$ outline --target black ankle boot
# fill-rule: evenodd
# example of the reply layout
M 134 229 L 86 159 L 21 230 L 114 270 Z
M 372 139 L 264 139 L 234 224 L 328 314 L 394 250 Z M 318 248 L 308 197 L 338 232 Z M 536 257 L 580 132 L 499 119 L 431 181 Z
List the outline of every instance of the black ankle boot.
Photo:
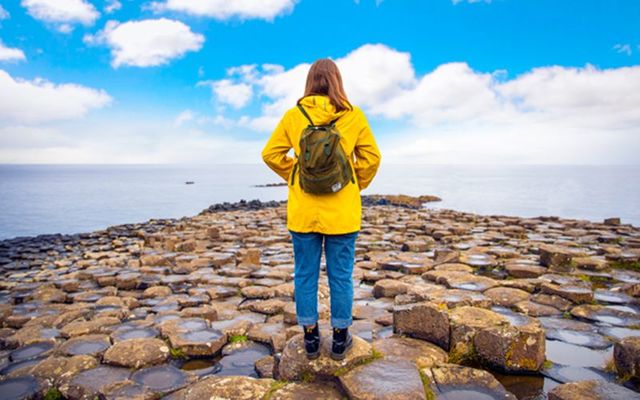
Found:
M 306 353 L 308 359 L 315 359 L 319 357 L 320 353 L 320 338 L 318 325 L 317 323 L 312 326 L 304 326 L 304 341 Z
M 331 354 L 330 355 L 332 359 L 336 360 L 340 360 L 344 359 L 347 352 L 352 346 L 352 337 L 347 328 L 343 329 L 335 328 L 333 330 L 333 338 Z

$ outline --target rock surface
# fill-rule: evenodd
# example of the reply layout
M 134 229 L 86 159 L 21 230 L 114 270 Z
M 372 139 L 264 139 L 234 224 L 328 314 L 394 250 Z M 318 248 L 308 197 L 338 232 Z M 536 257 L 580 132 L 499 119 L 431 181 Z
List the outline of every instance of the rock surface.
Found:
M 303 341 L 303 334 L 299 334 L 291 338 L 286 344 L 279 363 L 279 377 L 282 379 L 296 381 L 294 380 L 324 378 L 333 378 L 339 373 L 352 368 L 362 362 L 373 357 L 371 345 L 362 339 L 356 336 L 353 337 L 353 345 L 347 354 L 344 360 L 337 361 L 330 358 L 330 354 L 331 340 L 325 339 L 330 336 L 329 330 L 324 332 L 321 329 L 321 347 L 320 356 L 314 360 L 307 359 Z
M 296 323 L 293 277 L 293 254 L 286 222 L 286 203 L 254 201 L 216 205 L 196 216 L 114 226 L 97 232 L 69 235 L 45 235 L 0 241 L 0 382 L 30 386 L 30 380 L 10 381 L 34 376 L 40 398 L 50 388 L 57 388 L 69 399 L 119 398 L 148 399 L 172 392 L 184 393 L 206 380 L 204 391 L 216 396 L 235 396 L 239 387 L 250 396 L 268 394 L 273 398 L 343 398 L 347 392 L 339 380 L 357 367 L 362 382 L 377 374 L 393 374 L 393 364 L 399 372 L 408 361 L 422 372 L 422 383 L 440 397 L 505 398 L 504 386 L 522 398 L 546 398 L 549 378 L 565 382 L 615 378 L 604 366 L 614 354 L 621 379 L 637 375 L 635 340 L 625 338 L 640 336 L 638 305 L 640 294 L 640 229 L 630 225 L 546 217 L 525 218 L 471 213 L 420 207 L 428 199 L 403 196 L 364 196 L 362 229 L 358 237 L 354 270 L 354 334 L 360 337 L 358 362 L 329 364 L 327 357 L 311 368 L 286 385 L 278 373 L 309 367 L 306 357 L 294 358 L 286 343 L 301 333 Z M 330 342 L 330 296 L 325 269 L 319 282 L 320 321 L 325 342 Z M 445 363 L 471 362 L 498 373 L 504 388 L 477 370 Z M 150 353 L 127 347 L 129 339 L 152 344 Z M 542 371 L 547 381 L 537 375 L 546 355 L 555 365 Z M 382 362 L 390 371 L 364 367 Z M 222 380 L 225 374 L 243 375 L 234 380 Z M 473 384 L 463 385 L 465 374 L 473 377 Z M 171 354 L 159 351 L 161 341 Z

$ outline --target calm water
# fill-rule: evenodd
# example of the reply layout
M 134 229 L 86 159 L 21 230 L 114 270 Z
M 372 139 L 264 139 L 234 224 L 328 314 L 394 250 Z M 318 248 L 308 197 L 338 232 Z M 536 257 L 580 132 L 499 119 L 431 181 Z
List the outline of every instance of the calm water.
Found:
M 194 215 L 214 203 L 244 199 L 286 200 L 287 187 L 257 188 L 252 185 L 278 182 L 279 178 L 263 165 L 179 166 L 94 166 L 0 165 L 0 238 L 48 233 L 71 233 L 91 231 L 122 223 L 142 222 L 152 218 L 168 218 Z M 442 203 L 432 203 L 431 207 L 448 208 L 485 214 L 528 216 L 553 215 L 599 221 L 607 217 L 618 216 L 625 222 L 640 226 L 640 166 L 459 166 L 427 165 L 383 165 L 374 182 L 364 193 L 407 194 L 434 194 L 443 198 Z M 195 181 L 195 185 L 186 185 L 184 181 Z

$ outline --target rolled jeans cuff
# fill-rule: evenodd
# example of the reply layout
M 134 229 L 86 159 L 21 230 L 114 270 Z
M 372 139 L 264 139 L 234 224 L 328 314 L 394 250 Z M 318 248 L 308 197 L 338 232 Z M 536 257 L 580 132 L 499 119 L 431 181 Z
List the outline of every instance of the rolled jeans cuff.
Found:
M 352 318 L 344 319 L 331 318 L 331 324 L 333 328 L 345 329 L 352 325 Z
M 318 320 L 318 316 L 312 317 L 299 317 L 298 315 L 297 320 L 298 324 L 304 326 L 314 325 Z

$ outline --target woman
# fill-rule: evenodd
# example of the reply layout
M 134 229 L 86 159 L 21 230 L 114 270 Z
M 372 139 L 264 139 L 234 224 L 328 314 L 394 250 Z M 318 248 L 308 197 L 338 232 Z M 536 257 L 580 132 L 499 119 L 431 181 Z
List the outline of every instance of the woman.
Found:
M 262 158 L 269 167 L 288 182 L 287 227 L 292 237 L 295 263 L 294 283 L 297 319 L 304 329 L 305 350 L 310 360 L 320 355 L 320 338 L 318 326 L 318 309 L 317 296 L 320 265 L 323 241 L 330 289 L 331 309 L 331 324 L 333 328 L 333 338 L 330 356 L 335 359 L 342 360 L 353 342 L 348 329 L 352 322 L 353 285 L 352 274 L 355 255 L 355 241 L 361 226 L 361 204 L 360 191 L 370 184 L 380 164 L 381 156 L 365 116 L 360 109 L 350 104 L 344 90 L 341 75 L 336 64 L 331 59 L 320 59 L 311 66 L 307 78 L 304 96 L 298 100 L 298 104 L 286 112 L 271 136 L 262 152 Z M 335 129 L 340 133 L 340 144 L 348 159 L 352 179 L 337 191 L 326 194 L 307 193 L 300 185 L 300 171 L 296 174 L 297 157 L 291 158 L 287 154 L 292 147 L 295 155 L 299 155 L 301 134 L 308 125 L 325 125 L 335 120 Z

